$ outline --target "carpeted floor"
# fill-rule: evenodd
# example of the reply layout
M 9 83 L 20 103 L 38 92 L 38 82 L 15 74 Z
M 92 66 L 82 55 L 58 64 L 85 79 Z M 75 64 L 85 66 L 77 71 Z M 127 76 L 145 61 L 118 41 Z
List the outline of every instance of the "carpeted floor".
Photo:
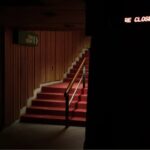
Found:
M 7 128 L 0 132 L 0 149 L 48 149 L 83 149 L 84 140 L 85 136 L 85 128 L 83 127 L 70 127 L 66 129 L 65 130 L 65 126 L 57 125 L 58 126 L 54 125 L 32 124 L 20 123 L 16 123 L 11 126 Z

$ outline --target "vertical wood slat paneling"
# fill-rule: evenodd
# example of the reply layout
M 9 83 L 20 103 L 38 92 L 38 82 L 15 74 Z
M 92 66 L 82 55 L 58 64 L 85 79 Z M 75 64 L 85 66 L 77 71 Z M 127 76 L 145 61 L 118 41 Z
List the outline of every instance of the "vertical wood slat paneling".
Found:
M 64 66 L 63 68 L 64 64 L 64 32 L 60 32 L 60 31 L 56 33 L 56 80 L 61 80 L 64 72 Z
M 41 32 L 41 70 L 42 68 L 41 72 L 42 82 L 43 84 L 46 80 L 45 77 L 45 32 L 43 32 L 45 31 Z
M 5 82 L 5 125 L 7 125 L 14 120 L 14 94 L 13 79 L 14 75 L 13 74 L 13 48 L 11 43 L 13 42 L 11 41 L 12 33 L 10 32 L 6 32 L 5 35 L 7 37 L 5 41 L 6 42 L 8 43 L 5 43 L 6 48 L 5 51 L 5 66 L 6 64 L 5 72 L 5 76 L 6 74 L 5 79 L 6 79 Z M 8 106 L 7 108 L 6 110 L 6 106 Z M 7 56 L 9 57 L 6 57 Z
M 70 67 L 73 60 L 73 45 L 72 47 L 73 43 L 72 45 L 73 41 L 72 39 L 73 35 L 73 33 L 74 32 L 70 31 L 68 37 L 69 35 L 68 42 L 68 48 L 69 52 L 68 50 L 69 56 L 69 65 Z
M 50 51 L 51 53 L 50 48 L 50 32 L 46 32 L 48 33 L 44 35 L 46 35 L 45 40 L 46 50 L 45 48 L 46 52 L 45 50 L 45 56 L 46 64 L 45 62 L 46 67 L 45 65 L 46 71 L 45 69 L 46 73 L 45 71 L 46 77 L 46 81 L 49 82 L 51 77 L 50 76 L 51 62 L 51 56 Z
M 5 35 L 4 30 L 4 28 L 0 28 L 0 130 L 3 128 L 4 124 L 4 81 L 5 77 L 4 72 L 5 68 L 4 70 L 5 61 L 5 57 L 4 59 L 5 53 L 5 48 L 4 33 Z
M 5 125 L 8 125 L 11 121 L 11 111 L 12 113 L 11 108 L 11 104 L 10 106 L 11 100 L 9 99 L 11 95 L 10 96 L 11 91 L 10 93 L 11 88 L 10 83 L 10 57 L 11 57 L 9 52 L 10 48 L 10 45 L 9 40 L 10 36 L 8 32 L 5 32 L 5 80 L 6 78 L 5 83 L 5 103 L 4 101 L 5 105 L 4 103 L 5 107 Z M 7 105 L 7 109 L 6 107 Z
M 65 32 L 64 36 L 65 40 L 64 47 L 64 65 L 65 63 L 64 67 L 65 73 L 67 70 L 69 65 L 68 64 L 68 59 L 69 61 L 68 57 L 69 59 L 68 50 L 68 43 L 67 45 L 68 39 L 68 32 Z
M 13 115 L 18 117 L 19 115 L 18 108 L 20 108 L 20 101 L 17 100 L 20 100 L 20 50 L 18 46 L 16 45 L 13 46 L 14 58 L 14 71 L 13 69 L 14 75 L 14 81 L 13 79 L 14 83 L 14 111 L 15 109 L 14 113 L 15 114 Z
M 33 67 L 34 67 L 33 61 L 34 59 L 34 53 L 33 55 L 34 48 L 32 47 L 28 47 L 27 50 L 27 54 L 28 58 L 27 56 L 28 60 L 27 62 L 28 66 L 28 97 L 31 97 L 33 94 L 34 85 L 34 81 L 33 77 L 34 71 Z
M 82 36 L 81 38 L 82 34 L 80 31 L 35 31 L 39 38 L 39 42 L 37 46 L 34 47 L 18 45 L 19 44 L 13 44 L 12 39 L 12 30 L 6 30 L 5 35 L 5 47 L 6 45 L 5 54 L 5 107 L 5 124 L 9 124 L 18 118 L 19 113 L 21 108 L 26 105 L 27 99 L 33 95 L 33 90 L 39 87 L 40 84 L 51 81 L 61 80 L 63 79 L 63 75 L 67 70 L 70 66 L 79 52 L 80 43 L 86 42 Z
M 51 81 L 55 81 L 56 79 L 56 49 L 55 51 L 56 47 L 56 32 L 52 31 L 50 33 L 50 48 L 51 62 L 51 70 L 50 71 Z
M 26 75 L 27 73 L 26 74 L 27 70 L 27 64 L 26 66 L 27 62 L 27 59 L 26 61 L 27 57 L 27 52 L 26 47 L 25 49 L 22 45 L 20 48 L 21 54 L 20 53 L 21 60 L 20 65 L 21 63 L 20 67 L 21 71 L 20 70 L 21 73 L 20 78 L 21 82 L 20 80 L 21 84 L 21 90 L 20 88 L 21 92 L 21 108 L 25 105 L 25 101 L 27 97 L 27 81 L 26 83 L 27 79 Z
M 35 69 L 35 78 L 34 76 L 35 80 L 35 89 L 37 86 L 38 88 L 41 82 L 41 45 L 39 41 L 38 44 L 34 49 L 35 49 L 35 53 L 34 58 L 35 56 L 35 64 L 34 67 L 35 65 L 34 71 Z M 40 42 L 41 35 L 40 37 L 40 32 L 38 31 L 34 32 L 38 35 L 38 39 Z

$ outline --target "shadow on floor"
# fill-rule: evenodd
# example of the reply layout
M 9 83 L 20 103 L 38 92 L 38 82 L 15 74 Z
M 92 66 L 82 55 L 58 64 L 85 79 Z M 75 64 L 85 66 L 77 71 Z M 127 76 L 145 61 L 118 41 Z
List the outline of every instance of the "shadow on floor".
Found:
M 73 127 L 65 128 L 65 126 L 58 125 L 32 124 L 18 123 L 16 123 L 11 126 L 0 132 L 0 149 L 3 148 L 11 149 L 14 148 L 14 149 L 21 148 L 29 149 L 32 148 L 37 148 L 44 149 L 42 148 L 56 149 L 60 149 L 58 148 L 65 149 L 83 149 L 84 140 L 85 136 L 85 128 L 83 127 Z

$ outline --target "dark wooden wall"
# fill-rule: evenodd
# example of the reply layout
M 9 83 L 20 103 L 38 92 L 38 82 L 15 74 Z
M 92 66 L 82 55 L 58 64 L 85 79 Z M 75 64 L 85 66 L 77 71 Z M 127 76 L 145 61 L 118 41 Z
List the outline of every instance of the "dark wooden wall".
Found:
M 88 41 L 85 37 L 83 31 L 33 31 L 38 34 L 39 40 L 38 46 L 32 47 L 13 44 L 12 34 L 12 30 L 7 29 L 5 32 L 5 125 L 9 125 L 11 123 L 19 117 L 20 109 L 26 105 L 27 99 L 33 95 L 33 90 L 39 87 L 40 84 L 43 83 L 62 80 L 65 72 L 81 51 L 81 48 L 86 48 Z
M 4 85 L 4 30 L 0 28 L 0 131 L 3 126 L 4 114 L 4 87 L 3 89 Z

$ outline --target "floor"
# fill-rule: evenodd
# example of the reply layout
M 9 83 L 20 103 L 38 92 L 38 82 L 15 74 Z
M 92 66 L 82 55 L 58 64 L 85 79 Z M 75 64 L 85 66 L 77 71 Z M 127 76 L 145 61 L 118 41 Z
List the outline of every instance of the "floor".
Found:
M 30 149 L 34 148 L 43 149 L 47 148 L 50 149 L 83 149 L 84 140 L 85 134 L 85 128 L 83 127 L 70 127 L 66 129 L 65 126 L 57 125 L 36 124 L 22 123 L 21 123 L 18 122 L 0 132 L 0 149 Z

